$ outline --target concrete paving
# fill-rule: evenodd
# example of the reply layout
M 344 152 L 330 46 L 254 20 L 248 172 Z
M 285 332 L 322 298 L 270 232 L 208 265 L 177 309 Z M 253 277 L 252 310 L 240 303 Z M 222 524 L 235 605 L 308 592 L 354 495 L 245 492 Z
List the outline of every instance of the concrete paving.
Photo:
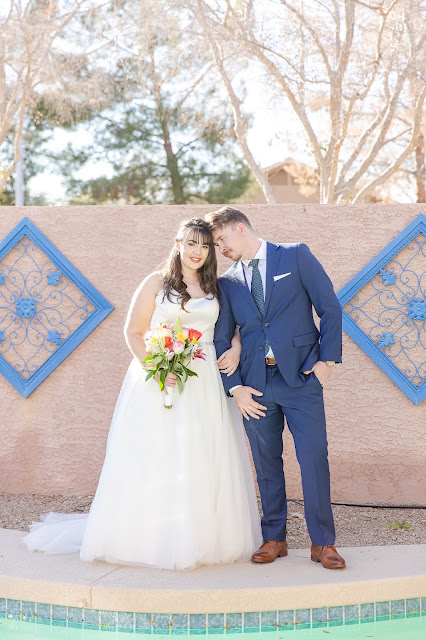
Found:
M 426 545 L 419 545 L 360 547 L 339 549 L 347 561 L 347 569 L 339 571 L 325 570 L 321 565 L 311 562 L 309 549 L 289 550 L 289 556 L 269 565 L 256 565 L 248 563 L 200 568 L 192 571 L 180 572 L 114 565 L 98 561 L 92 564 L 81 562 L 78 554 L 49 555 L 29 552 L 20 540 L 26 533 L 12 530 L 0 530 L 0 597 L 96 609 L 158 613 L 186 613 L 258 611 L 340 605 L 426 596 Z

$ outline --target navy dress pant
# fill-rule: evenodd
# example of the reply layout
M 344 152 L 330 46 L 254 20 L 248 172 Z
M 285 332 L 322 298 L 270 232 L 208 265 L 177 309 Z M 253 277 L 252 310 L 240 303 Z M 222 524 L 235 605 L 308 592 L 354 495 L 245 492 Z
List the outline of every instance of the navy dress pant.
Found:
M 330 494 L 330 478 L 328 460 L 326 426 L 322 387 L 314 373 L 308 375 L 304 384 L 296 388 L 289 387 L 284 380 L 277 365 L 265 365 L 267 378 L 264 395 L 253 398 L 267 407 L 266 416 L 259 419 L 243 420 L 252 451 L 263 508 L 262 531 L 264 540 L 283 541 L 286 537 L 287 504 L 282 454 L 283 450 L 282 436 L 285 418 L 294 440 L 297 459 L 300 464 L 306 521 L 312 544 L 321 546 L 335 543 L 335 533 Z

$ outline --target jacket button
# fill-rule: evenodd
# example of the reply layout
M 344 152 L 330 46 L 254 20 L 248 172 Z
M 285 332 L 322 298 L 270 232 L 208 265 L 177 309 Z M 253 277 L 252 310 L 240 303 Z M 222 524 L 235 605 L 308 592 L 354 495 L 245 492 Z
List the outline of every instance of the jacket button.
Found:
M 264 327 L 269 327 L 269 324 L 271 323 L 267 322 L 265 324 L 264 322 Z
M 258 347 L 261 349 L 259 350 L 264 350 L 264 347 L 262 346 Z

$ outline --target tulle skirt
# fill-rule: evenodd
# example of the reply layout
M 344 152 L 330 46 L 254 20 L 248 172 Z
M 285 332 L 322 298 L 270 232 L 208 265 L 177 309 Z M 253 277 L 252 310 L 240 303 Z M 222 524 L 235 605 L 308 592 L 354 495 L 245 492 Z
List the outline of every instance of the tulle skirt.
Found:
M 96 493 L 89 514 L 46 514 L 39 523 L 32 523 L 29 534 L 23 538 L 28 549 L 52 553 L 80 552 L 81 560 L 88 562 L 98 559 L 121 565 L 136 565 L 181 570 L 203 565 L 246 561 L 261 543 L 261 531 L 253 477 L 243 428 L 235 401 L 226 397 L 215 361 L 214 346 L 206 345 L 207 361 L 197 360 L 191 365 L 199 376 L 189 378 L 181 395 L 174 391 L 173 409 L 164 409 L 164 395 L 153 380 L 145 382 L 145 373 L 137 359 L 130 364 L 115 409 L 108 438 L 105 459 Z

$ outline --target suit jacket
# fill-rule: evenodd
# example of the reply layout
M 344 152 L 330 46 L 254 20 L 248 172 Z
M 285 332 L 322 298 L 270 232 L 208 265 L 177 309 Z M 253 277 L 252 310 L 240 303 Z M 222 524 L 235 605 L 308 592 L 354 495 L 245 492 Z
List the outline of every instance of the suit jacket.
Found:
M 225 351 L 230 348 L 236 325 L 240 326 L 242 349 L 239 367 L 231 376 L 221 374 L 226 393 L 240 383 L 264 392 L 266 381 L 265 352 L 265 338 L 269 341 L 282 376 L 290 388 L 303 385 L 307 377 L 301 372 L 311 369 L 316 360 L 341 362 L 342 352 L 342 311 L 331 282 L 324 269 L 305 244 L 274 244 L 267 242 L 266 288 L 264 313 L 262 317 L 247 286 L 241 262 L 234 263 L 229 270 L 218 279 L 221 308 L 215 330 L 214 341 L 218 358 Z M 320 318 L 320 331 L 315 327 L 312 306 Z

